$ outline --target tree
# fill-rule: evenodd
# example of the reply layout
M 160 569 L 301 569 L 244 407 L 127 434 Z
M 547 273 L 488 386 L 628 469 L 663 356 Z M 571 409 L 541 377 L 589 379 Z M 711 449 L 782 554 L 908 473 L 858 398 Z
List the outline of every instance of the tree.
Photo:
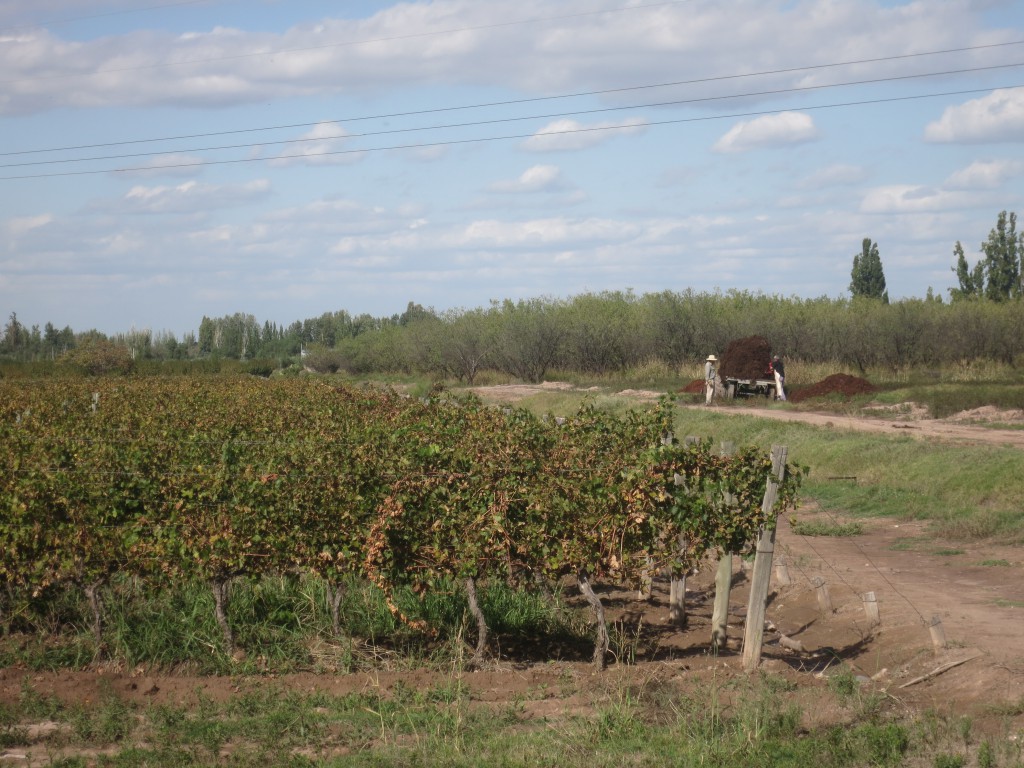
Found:
M 16 312 L 10 312 L 9 321 L 4 330 L 3 340 L 3 345 L 7 351 L 16 352 L 21 344 L 22 331 L 23 327 L 17 318 Z
M 851 278 L 850 291 L 854 298 L 863 297 L 879 299 L 884 303 L 888 303 L 888 297 L 882 263 L 880 258 L 878 246 L 869 238 L 864 238 L 862 245 L 862 252 L 854 256 Z
M 950 289 L 951 298 L 955 300 L 966 298 L 982 297 L 999 302 L 1024 297 L 1024 288 L 1022 262 L 1024 258 L 1024 233 L 1018 235 L 1016 231 L 1016 214 L 1003 210 L 998 216 L 996 225 L 990 232 L 986 241 L 981 244 L 983 258 L 976 263 L 973 268 L 969 268 L 960 241 L 955 244 L 954 253 L 957 257 L 957 265 L 952 268 L 958 279 L 959 287 Z
M 1024 251 L 1024 232 L 1019 239 L 1016 233 L 1016 213 L 1009 214 L 1004 210 L 998 216 L 996 227 L 990 231 L 987 241 L 981 244 L 981 249 L 985 255 L 984 262 L 987 281 L 985 288 L 985 297 L 995 301 L 1002 301 L 1021 296 L 1021 269 L 1020 256 Z
M 959 287 L 950 289 L 951 298 L 953 301 L 983 296 L 985 284 L 984 263 L 979 261 L 972 269 L 968 267 L 963 248 L 958 240 L 954 247 L 954 254 L 957 258 L 957 263 L 955 267 L 951 268 L 957 276 Z

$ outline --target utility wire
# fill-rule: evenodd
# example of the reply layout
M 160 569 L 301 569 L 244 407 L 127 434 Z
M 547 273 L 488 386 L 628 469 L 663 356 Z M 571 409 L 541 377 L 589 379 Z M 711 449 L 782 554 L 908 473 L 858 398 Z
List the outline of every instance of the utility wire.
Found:
M 851 539 L 851 543 L 881 579 L 888 585 L 891 590 L 906 602 L 919 617 L 922 623 L 927 623 L 925 617 L 913 602 L 897 588 L 895 584 L 888 578 L 868 554 L 856 541 Z M 856 594 L 857 590 L 850 585 L 836 569 L 834 565 L 819 554 L 807 536 L 801 536 L 805 544 L 811 548 L 822 562 L 826 563 L 832 572 L 849 588 Z M 814 498 L 813 502 L 835 525 L 839 524 L 832 512 L 823 505 L 820 501 Z
M 159 137 L 135 139 L 108 142 L 0 152 L 0 157 L 29 154 L 90 149 L 135 144 L 174 141 L 247 133 L 312 127 L 323 122 L 347 123 L 360 121 L 379 120 L 465 110 L 488 108 L 592 96 L 602 96 L 633 91 L 701 84 L 755 77 L 759 77 L 885 62 L 1019 45 L 1024 44 L 1024 39 L 1009 42 L 871 58 L 745 73 L 588 91 L 546 96 L 463 105 L 457 105 L 402 112 L 336 118 L 311 122 L 296 123 Z
M 296 160 L 377 152 L 431 148 L 533 138 L 544 138 L 561 136 L 629 130 L 640 128 L 762 116 L 792 111 L 811 111 L 902 102 L 932 98 L 967 95 L 990 92 L 995 89 L 1008 90 L 1024 87 L 1024 83 L 1002 86 L 862 100 L 819 105 L 791 106 L 785 108 L 653 121 L 636 124 L 631 123 L 609 126 L 585 127 L 533 133 L 446 140 L 356 149 L 335 150 L 264 158 L 243 158 L 173 163 L 169 164 L 6 176 L 0 176 L 0 181 L 95 175 L 106 173 L 146 172 L 217 165 L 230 165 L 260 162 Z
M 937 77 L 1024 66 L 1024 61 L 1007 64 L 897 76 L 839 83 L 794 87 L 742 93 L 711 96 L 623 106 L 607 107 L 556 113 L 538 114 L 458 123 L 413 127 L 270 141 L 199 147 L 188 147 L 171 150 L 119 154 L 73 158 L 27 161 L 0 164 L 0 168 L 10 168 L 144 157 L 157 157 L 196 152 L 203 152 L 361 138 L 385 135 L 471 127 L 535 120 L 571 117 L 621 111 L 666 107 L 726 100 L 796 93 L 834 88 L 884 83 L 931 77 Z

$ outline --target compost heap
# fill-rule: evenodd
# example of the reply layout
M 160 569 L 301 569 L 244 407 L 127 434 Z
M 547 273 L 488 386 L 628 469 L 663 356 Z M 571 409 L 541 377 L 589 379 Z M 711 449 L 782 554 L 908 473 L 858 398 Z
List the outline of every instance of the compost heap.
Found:
M 771 348 L 768 342 L 764 337 L 755 335 L 730 342 L 722 356 L 719 367 L 722 376 L 739 379 L 764 379 L 773 376 L 768 372 L 771 361 Z
M 867 380 L 846 374 L 834 374 L 813 385 L 794 391 L 789 398 L 793 403 L 812 398 L 836 394 L 848 397 L 860 394 L 867 394 L 875 392 L 876 388 Z

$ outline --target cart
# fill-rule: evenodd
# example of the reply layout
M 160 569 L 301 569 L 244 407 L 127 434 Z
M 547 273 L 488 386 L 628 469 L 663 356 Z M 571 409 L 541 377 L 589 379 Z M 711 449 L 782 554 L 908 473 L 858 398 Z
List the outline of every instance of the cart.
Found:
M 724 385 L 725 399 L 733 399 L 739 397 L 750 397 L 761 396 L 766 398 L 777 399 L 776 382 L 774 378 L 743 379 L 728 377 L 723 377 Z

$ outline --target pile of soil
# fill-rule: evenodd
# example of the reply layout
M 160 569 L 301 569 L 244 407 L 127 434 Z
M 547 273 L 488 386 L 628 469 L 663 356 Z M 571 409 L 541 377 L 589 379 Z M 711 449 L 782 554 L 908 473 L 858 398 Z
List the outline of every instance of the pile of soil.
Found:
M 720 361 L 720 371 L 723 376 L 741 379 L 753 379 L 770 377 L 768 371 L 771 360 L 771 348 L 768 341 L 764 337 L 755 335 L 730 342 Z
M 797 390 L 789 397 L 790 401 L 797 402 L 812 398 L 836 394 L 848 397 L 860 394 L 867 394 L 876 392 L 877 388 L 864 379 L 846 374 L 834 374 L 821 381 L 808 387 Z
M 679 390 L 680 393 L 695 394 L 705 393 L 705 383 L 704 379 L 695 379 L 684 387 Z

